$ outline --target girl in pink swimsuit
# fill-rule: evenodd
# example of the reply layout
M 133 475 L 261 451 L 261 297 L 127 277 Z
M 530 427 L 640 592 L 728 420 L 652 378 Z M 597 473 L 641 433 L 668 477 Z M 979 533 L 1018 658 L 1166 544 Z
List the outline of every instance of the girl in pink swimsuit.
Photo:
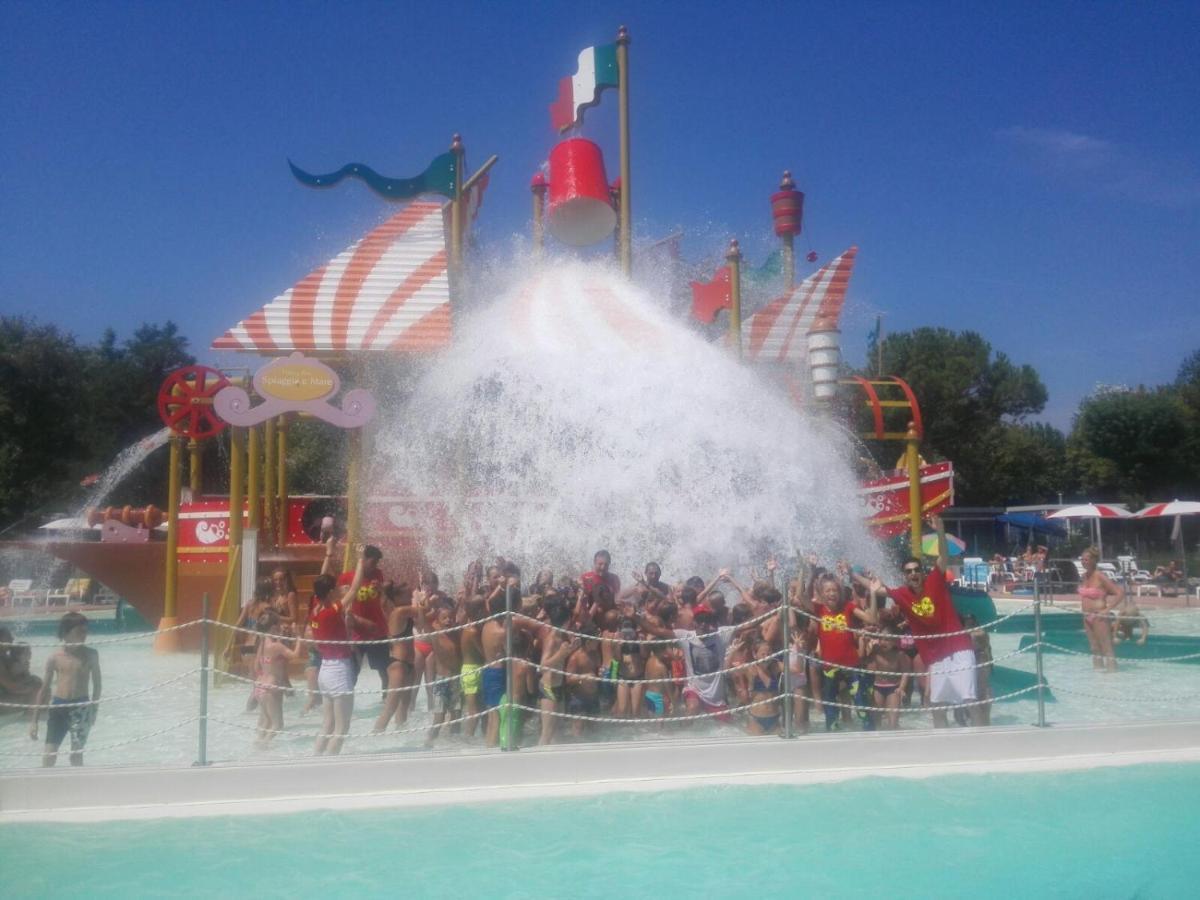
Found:
M 1084 574 L 1078 591 L 1084 620 L 1084 626 L 1093 656 L 1093 665 L 1095 669 L 1107 672 L 1116 672 L 1116 663 L 1112 630 L 1111 610 L 1120 605 L 1124 597 L 1124 591 L 1098 570 L 1099 550 L 1090 546 L 1081 556 Z

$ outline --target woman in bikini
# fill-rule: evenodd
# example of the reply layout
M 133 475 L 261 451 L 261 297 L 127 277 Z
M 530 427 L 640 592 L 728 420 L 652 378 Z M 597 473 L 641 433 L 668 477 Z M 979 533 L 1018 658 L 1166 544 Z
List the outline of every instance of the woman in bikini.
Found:
M 753 655 L 756 664 L 748 669 L 750 683 L 749 687 L 751 704 L 747 721 L 747 733 L 754 735 L 765 735 L 777 732 L 780 718 L 779 705 L 780 679 L 780 665 L 778 661 L 771 658 L 770 644 L 765 641 L 760 641 L 754 646 Z
M 413 691 L 410 695 L 410 709 L 415 697 L 415 692 L 424 676 L 426 684 L 427 707 L 432 710 L 434 704 L 433 689 L 430 684 L 434 679 L 435 659 L 433 653 L 433 646 L 426 629 L 423 629 L 418 621 L 415 630 L 413 643 L 414 651 L 414 672 L 411 684 Z M 438 576 L 432 570 L 424 569 L 419 574 L 418 588 L 413 597 L 413 605 L 424 606 L 428 597 L 437 592 L 439 588 Z
M 387 686 L 383 709 L 376 722 L 372 733 L 380 733 L 385 731 L 390 721 L 394 718 L 398 729 L 406 724 L 412 697 L 411 687 L 414 681 L 413 644 L 414 625 L 417 609 L 413 602 L 413 591 L 406 583 L 396 586 L 389 585 L 384 588 L 385 595 L 392 605 L 388 618 L 388 631 L 391 639 L 387 672 Z
M 1088 547 L 1080 557 L 1085 571 L 1078 590 L 1084 621 L 1084 626 L 1093 656 L 1093 667 L 1097 670 L 1114 673 L 1117 669 L 1113 641 L 1111 611 L 1122 605 L 1125 591 L 1097 569 L 1100 558 L 1099 551 L 1094 547 Z

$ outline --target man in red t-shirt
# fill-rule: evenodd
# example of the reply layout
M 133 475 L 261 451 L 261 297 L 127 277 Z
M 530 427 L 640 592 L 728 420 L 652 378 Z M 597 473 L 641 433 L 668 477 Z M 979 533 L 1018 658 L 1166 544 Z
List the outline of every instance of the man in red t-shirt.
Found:
M 362 552 L 362 569 L 359 587 L 353 597 L 348 598 L 352 612 L 360 621 L 353 629 L 354 640 L 366 642 L 359 646 L 360 666 L 363 659 L 380 677 L 382 690 L 386 691 L 388 682 L 387 671 L 389 660 L 389 644 L 381 642 L 388 638 L 387 613 L 383 604 L 383 587 L 385 579 L 379 565 L 382 555 L 378 547 L 367 545 Z M 355 573 L 344 573 L 339 579 L 339 585 L 348 586 L 355 577 Z
M 925 575 L 919 558 L 911 557 L 902 566 L 905 585 L 887 590 L 877 578 L 870 584 L 875 593 L 886 592 L 905 615 L 922 660 L 928 671 L 933 720 L 936 727 L 945 727 L 948 723 L 945 705 L 976 701 L 976 661 L 971 636 L 965 633 L 960 619 L 953 605 L 946 580 L 948 549 L 942 520 L 936 516 L 930 519 L 938 535 L 939 552 L 935 566 Z M 985 725 L 982 706 L 969 707 L 972 724 Z
M 875 624 L 878 619 L 873 598 L 869 609 L 860 608 L 853 600 L 847 600 L 842 586 L 836 577 L 827 573 L 818 578 L 815 588 L 814 618 L 811 626 L 819 642 L 818 652 L 822 661 L 821 674 L 821 694 L 827 732 L 833 730 L 838 723 L 840 707 L 834 705 L 853 679 L 854 673 L 851 669 L 859 667 L 858 636 L 854 631 L 866 624 Z

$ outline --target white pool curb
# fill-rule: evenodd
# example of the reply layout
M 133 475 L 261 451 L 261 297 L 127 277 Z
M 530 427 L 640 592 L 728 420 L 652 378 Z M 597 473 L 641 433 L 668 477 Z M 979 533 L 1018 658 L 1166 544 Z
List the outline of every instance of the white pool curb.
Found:
M 174 769 L 145 767 L 42 770 L 0 775 L 0 823 L 42 821 L 79 822 L 251 814 L 278 814 L 317 809 L 360 809 L 488 802 L 553 796 L 579 796 L 620 791 L 655 791 L 725 784 L 816 784 L 868 777 L 926 778 L 946 774 L 1059 771 L 1150 763 L 1200 762 L 1200 722 L 1062 726 L 1042 729 L 1023 727 L 816 735 L 791 741 L 769 738 L 612 743 L 525 749 L 514 753 L 474 752 L 413 753 Z

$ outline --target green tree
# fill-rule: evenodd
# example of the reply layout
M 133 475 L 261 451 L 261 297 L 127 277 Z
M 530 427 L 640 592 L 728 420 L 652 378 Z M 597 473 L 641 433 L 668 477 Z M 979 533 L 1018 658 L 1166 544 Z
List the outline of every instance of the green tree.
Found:
M 0 529 L 50 504 L 66 510 L 81 500 L 80 477 L 102 471 L 121 449 L 161 428 L 156 401 L 158 388 L 169 371 L 192 362 L 185 339 L 173 323 L 142 326 L 122 344 L 110 328 L 95 345 L 84 345 L 58 328 L 18 317 L 0 317 L 0 457 Z M 165 497 L 165 468 L 151 463 L 136 472 L 122 486 L 120 500 L 132 503 L 162 503 Z
M 1050 471 L 1066 457 L 1058 438 L 1049 431 L 1012 430 L 1045 407 L 1047 392 L 1035 370 L 1030 365 L 1017 365 L 973 330 L 958 333 L 942 328 L 922 328 L 887 336 L 883 343 L 883 372 L 901 377 L 911 385 L 922 408 L 925 430 L 922 452 L 929 459 L 947 458 L 955 462 L 957 501 L 965 505 L 1001 503 L 1029 497 L 1029 490 L 1020 487 L 1031 465 L 1047 470 L 1038 477 L 1045 483 L 1036 490 L 1055 493 L 1063 476 Z
M 73 338 L 52 326 L 17 317 L 1 317 L 0 322 L 0 439 L 0 528 L 49 502 L 79 471 L 87 450 L 79 430 L 80 349 Z
M 1080 470 L 1084 486 L 1094 490 L 1115 490 L 1123 501 L 1137 503 L 1184 493 L 1190 479 L 1187 452 L 1190 434 L 1187 408 L 1178 391 L 1171 388 L 1159 388 L 1151 390 L 1116 391 L 1093 395 L 1083 401 L 1077 414 L 1072 435 L 1073 462 Z

